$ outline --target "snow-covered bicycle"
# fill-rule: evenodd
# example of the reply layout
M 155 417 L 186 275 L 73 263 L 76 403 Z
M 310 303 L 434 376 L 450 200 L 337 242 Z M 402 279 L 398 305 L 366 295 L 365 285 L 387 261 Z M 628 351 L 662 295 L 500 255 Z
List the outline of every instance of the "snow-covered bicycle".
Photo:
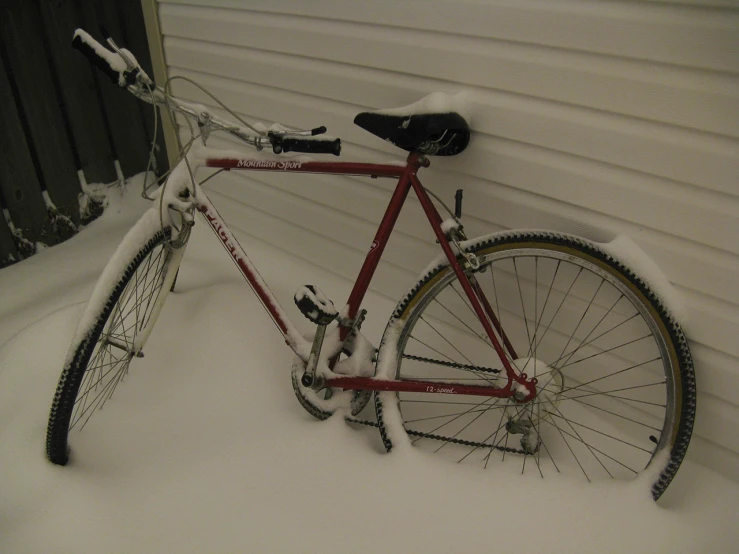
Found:
M 320 420 L 338 412 L 351 421 L 377 426 L 386 449 L 408 443 L 464 463 L 535 471 L 571 473 L 587 480 L 632 478 L 659 459 L 651 492 L 656 500 L 670 483 L 683 460 L 692 432 L 696 398 L 693 364 L 684 333 L 654 289 L 613 253 L 613 248 L 570 235 L 546 231 L 509 231 L 468 240 L 461 222 L 461 193 L 444 221 L 417 175 L 432 155 L 451 156 L 464 150 L 471 136 L 467 122 L 438 93 L 406 108 L 358 114 L 355 124 L 409 152 L 405 162 L 383 164 L 319 161 L 304 156 L 285 158 L 283 152 L 340 155 L 340 140 L 323 138 L 324 128 L 298 132 L 279 126 L 260 128 L 242 121 L 225 121 L 204 107 L 179 100 L 152 83 L 131 54 L 108 39 L 112 52 L 78 29 L 73 44 L 118 84 L 139 98 L 195 120 L 201 142 L 190 142 L 164 185 L 151 194 L 155 203 L 128 233 L 100 277 L 70 347 L 51 408 L 46 441 L 47 458 L 59 465 L 69 462 L 69 434 L 80 429 L 111 396 L 134 359 L 140 356 L 179 270 L 196 211 L 201 212 L 295 354 L 291 383 L 300 404 Z M 349 175 L 396 179 L 396 186 L 348 300 L 339 311 L 317 286 L 301 286 L 295 296 L 296 306 L 317 328 L 311 340 L 298 332 L 194 177 L 200 168 Z M 377 348 L 362 334 L 362 301 L 410 189 L 416 193 L 441 252 L 398 303 Z M 255 155 L 207 148 L 204 141 L 213 131 L 224 131 L 257 149 L 271 148 L 272 155 Z M 374 392 L 375 419 L 363 415 Z

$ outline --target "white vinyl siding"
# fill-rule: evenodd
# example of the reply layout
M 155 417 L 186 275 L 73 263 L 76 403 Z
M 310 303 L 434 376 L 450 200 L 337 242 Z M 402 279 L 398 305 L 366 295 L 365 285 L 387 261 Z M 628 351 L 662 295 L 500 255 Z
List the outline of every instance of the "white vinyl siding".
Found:
M 739 158 L 739 4 L 735 0 L 653 1 L 621 0 L 396 1 L 322 0 L 161 0 L 159 12 L 169 74 L 193 78 L 245 117 L 307 129 L 325 124 L 344 144 L 342 159 L 382 161 L 405 158 L 402 152 L 351 124 L 358 111 L 402 106 L 434 91 L 466 92 L 474 135 L 467 151 L 458 157 L 432 159 L 432 168 L 419 174 L 425 185 L 450 203 L 457 188 L 465 189 L 464 218 L 468 230 L 479 234 L 512 228 L 550 228 L 606 242 L 622 232 L 630 236 L 663 270 L 684 298 L 690 319 L 685 323 L 695 360 L 699 395 L 695 435 L 687 456 L 739 481 Z M 353 281 L 365 256 L 394 184 L 389 180 L 231 172 L 211 184 L 212 198 L 237 234 L 258 238 Z M 416 200 L 409 198 L 372 289 L 397 300 L 437 251 Z M 177 80 L 172 90 L 212 106 L 206 97 Z

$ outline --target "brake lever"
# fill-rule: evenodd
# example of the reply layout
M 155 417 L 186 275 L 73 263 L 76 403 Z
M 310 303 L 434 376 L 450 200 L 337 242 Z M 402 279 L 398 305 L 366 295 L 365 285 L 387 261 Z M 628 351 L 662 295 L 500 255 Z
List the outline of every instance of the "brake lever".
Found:
M 126 65 L 126 71 L 124 72 L 126 83 L 129 85 L 134 85 L 139 81 L 148 88 L 149 87 L 154 86 L 154 83 L 145 75 L 136 61 L 125 51 L 117 46 L 114 40 L 105 27 L 101 26 L 101 32 L 106 42 L 116 54 L 120 56 Z
M 273 136 L 282 138 L 295 137 L 302 137 L 315 136 L 323 134 L 327 132 L 327 128 L 325 126 L 321 126 L 316 128 L 308 130 L 286 130 L 274 131 L 272 130 L 268 131 L 268 136 L 272 137 Z

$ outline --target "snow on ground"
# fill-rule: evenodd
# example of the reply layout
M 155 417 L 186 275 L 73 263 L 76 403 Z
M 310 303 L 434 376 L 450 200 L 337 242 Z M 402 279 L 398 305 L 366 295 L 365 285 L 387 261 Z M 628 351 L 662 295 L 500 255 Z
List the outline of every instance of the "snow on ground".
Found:
M 96 278 L 121 237 L 143 209 L 134 188 L 77 237 L 0 272 L 0 553 L 226 552 L 674 552 L 732 552 L 738 543 L 739 485 L 687 460 L 658 506 L 651 501 L 646 483 L 586 485 L 531 474 L 510 476 L 492 466 L 487 471 L 460 467 L 413 450 L 384 454 L 375 428 L 354 429 L 337 418 L 320 423 L 305 413 L 294 398 L 288 377 L 292 355 L 203 222 L 196 226 L 178 282 L 178 292 L 169 298 L 145 352 L 109 403 L 74 440 L 70 466 L 53 467 L 43 456 L 48 411 L 68 345 Z M 272 247 L 243 238 L 260 271 L 289 311 L 300 318 L 290 299 L 299 284 L 319 284 L 337 304 L 346 297 L 349 285 Z M 384 299 L 370 294 L 366 306 L 371 311 L 365 328 L 375 343 L 393 306 Z

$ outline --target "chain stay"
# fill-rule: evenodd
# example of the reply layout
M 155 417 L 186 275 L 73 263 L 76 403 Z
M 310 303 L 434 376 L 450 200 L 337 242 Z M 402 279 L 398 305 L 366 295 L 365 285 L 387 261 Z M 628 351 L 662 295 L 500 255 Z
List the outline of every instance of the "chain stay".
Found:
M 405 430 L 408 434 L 416 437 L 443 441 L 477 448 L 492 449 L 510 453 L 522 454 L 526 454 L 525 450 L 508 447 L 464 440 L 411 430 Z M 438 360 L 431 359 L 413 355 L 405 354 L 401 357 L 413 360 L 432 363 L 452 368 L 496 374 L 500 373 L 501 369 L 488 368 Z M 376 422 L 347 417 L 346 421 L 357 424 L 379 428 L 379 424 Z

